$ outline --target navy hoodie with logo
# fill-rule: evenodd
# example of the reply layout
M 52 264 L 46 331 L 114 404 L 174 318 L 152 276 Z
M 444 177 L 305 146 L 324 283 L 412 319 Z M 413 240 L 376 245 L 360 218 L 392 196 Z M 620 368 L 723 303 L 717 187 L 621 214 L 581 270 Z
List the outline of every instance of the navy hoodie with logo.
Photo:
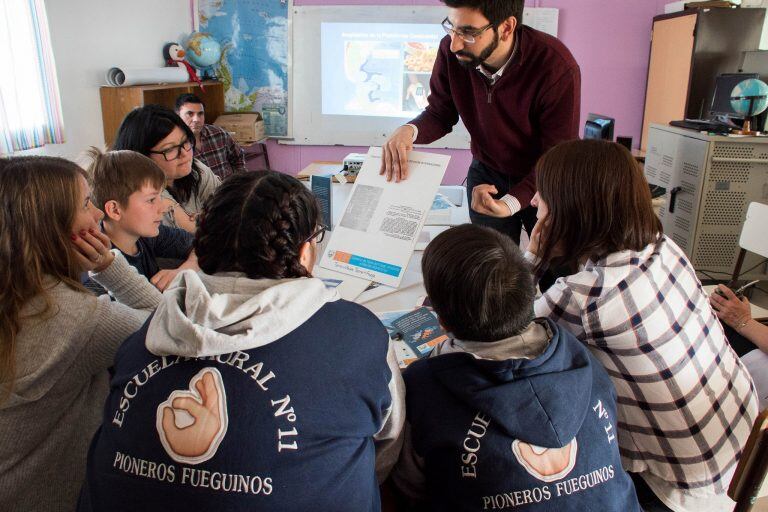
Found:
M 105 406 L 103 422 L 89 449 L 86 481 L 80 494 L 79 511 L 223 510 L 302 511 L 312 510 L 375 511 L 380 509 L 377 475 L 382 479 L 397 458 L 399 436 L 403 421 L 403 386 L 385 329 L 374 315 L 361 306 L 341 300 L 318 279 L 252 280 L 236 274 L 212 276 L 185 270 L 166 292 L 154 316 L 120 347 L 115 360 L 110 394 Z
M 437 351 L 430 357 L 414 363 L 405 371 L 408 425 L 403 457 L 411 450 L 418 467 L 416 484 L 431 510 L 443 510 L 640 511 L 632 481 L 621 465 L 617 440 L 615 390 L 604 369 L 574 337 L 549 320 L 539 319 L 516 342 L 521 347 L 530 348 L 530 338 L 537 332 L 543 333 L 542 350 L 531 357 L 487 358 L 481 354 L 489 349 L 482 343 L 466 343 L 461 349 Z M 394 478 L 408 488 L 408 471 L 401 472 L 402 459 Z M 508 340 L 492 343 L 501 349 Z

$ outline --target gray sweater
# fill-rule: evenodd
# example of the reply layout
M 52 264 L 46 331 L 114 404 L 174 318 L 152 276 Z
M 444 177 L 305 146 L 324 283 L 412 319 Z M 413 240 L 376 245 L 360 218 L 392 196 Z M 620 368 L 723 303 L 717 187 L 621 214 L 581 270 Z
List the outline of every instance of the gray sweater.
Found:
M 52 307 L 48 315 L 23 322 L 16 340 L 16 378 L 12 394 L 0 407 L 0 511 L 70 511 L 74 509 L 85 472 L 87 451 L 91 439 L 100 422 L 109 382 L 108 368 L 120 343 L 141 326 L 160 299 L 160 293 L 117 252 L 115 260 L 105 271 L 92 275 L 95 280 L 112 292 L 119 302 L 111 302 L 106 295 L 99 297 L 76 291 L 49 278 L 49 295 Z M 44 302 L 40 296 L 25 305 L 21 316 L 40 310 Z

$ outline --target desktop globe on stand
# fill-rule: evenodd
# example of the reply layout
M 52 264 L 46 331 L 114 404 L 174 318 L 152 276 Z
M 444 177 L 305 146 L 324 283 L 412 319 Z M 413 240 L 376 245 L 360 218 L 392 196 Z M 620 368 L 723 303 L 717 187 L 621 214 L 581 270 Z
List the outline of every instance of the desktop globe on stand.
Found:
M 741 130 L 734 131 L 734 133 L 744 135 L 757 135 L 758 131 L 752 130 L 752 118 L 764 112 L 768 107 L 768 85 L 758 79 L 752 78 L 743 81 L 736 85 L 732 91 L 730 97 L 732 109 L 738 114 L 744 117 L 744 124 Z
M 221 46 L 219 42 L 212 37 L 211 34 L 202 32 L 193 32 L 186 41 L 186 56 L 190 63 L 203 71 L 203 79 L 216 79 L 213 68 L 220 61 L 222 54 Z

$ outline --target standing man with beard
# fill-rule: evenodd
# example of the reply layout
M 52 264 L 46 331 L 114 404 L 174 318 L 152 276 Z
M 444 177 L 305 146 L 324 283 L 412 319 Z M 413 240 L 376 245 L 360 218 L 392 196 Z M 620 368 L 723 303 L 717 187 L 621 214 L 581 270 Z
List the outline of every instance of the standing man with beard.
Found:
M 430 83 L 431 93 L 425 111 L 409 123 L 398 128 L 383 146 L 381 173 L 389 180 L 401 181 L 408 177 L 407 154 L 415 144 L 428 144 L 448 134 L 461 117 L 470 134 L 473 161 L 468 171 L 467 186 L 472 222 L 489 226 L 508 235 L 519 245 L 521 225 L 530 233 L 536 221 L 536 209 L 529 205 L 535 193 L 534 164 L 544 152 L 561 141 L 578 138 L 581 76 L 578 65 L 568 49 L 556 38 L 521 24 L 524 0 L 443 0 L 448 7 L 448 16 L 441 22 L 448 36 L 442 40 L 434 66 Z

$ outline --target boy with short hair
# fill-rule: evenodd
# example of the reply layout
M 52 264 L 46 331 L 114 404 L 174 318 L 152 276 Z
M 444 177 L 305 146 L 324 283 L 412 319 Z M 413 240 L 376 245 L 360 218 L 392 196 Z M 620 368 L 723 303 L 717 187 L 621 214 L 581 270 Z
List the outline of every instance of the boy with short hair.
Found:
M 434 239 L 426 249 L 422 262 L 425 287 L 441 323 L 451 337 L 433 350 L 429 357 L 413 363 L 405 372 L 407 418 L 404 447 L 393 477 L 395 485 L 413 502 L 426 502 L 430 510 L 498 510 L 524 507 L 528 510 L 571 510 L 640 511 L 632 481 L 622 468 L 618 449 L 615 391 L 604 369 L 574 337 L 549 320 L 533 318 L 534 280 L 527 264 L 510 238 L 487 227 L 467 224 L 450 229 Z
M 164 290 L 179 271 L 187 268 L 199 270 L 192 246 L 194 237 L 184 230 L 168 227 L 160 224 L 165 210 L 161 196 L 166 180 L 164 173 L 151 159 L 134 151 L 112 151 L 104 153 L 94 149 L 89 153 L 93 160 L 89 170 L 93 178 L 93 193 L 97 206 L 104 211 L 103 228 L 115 247 L 123 253 L 127 261 L 159 289 Z M 176 269 L 160 269 L 158 258 L 177 260 L 186 260 Z

